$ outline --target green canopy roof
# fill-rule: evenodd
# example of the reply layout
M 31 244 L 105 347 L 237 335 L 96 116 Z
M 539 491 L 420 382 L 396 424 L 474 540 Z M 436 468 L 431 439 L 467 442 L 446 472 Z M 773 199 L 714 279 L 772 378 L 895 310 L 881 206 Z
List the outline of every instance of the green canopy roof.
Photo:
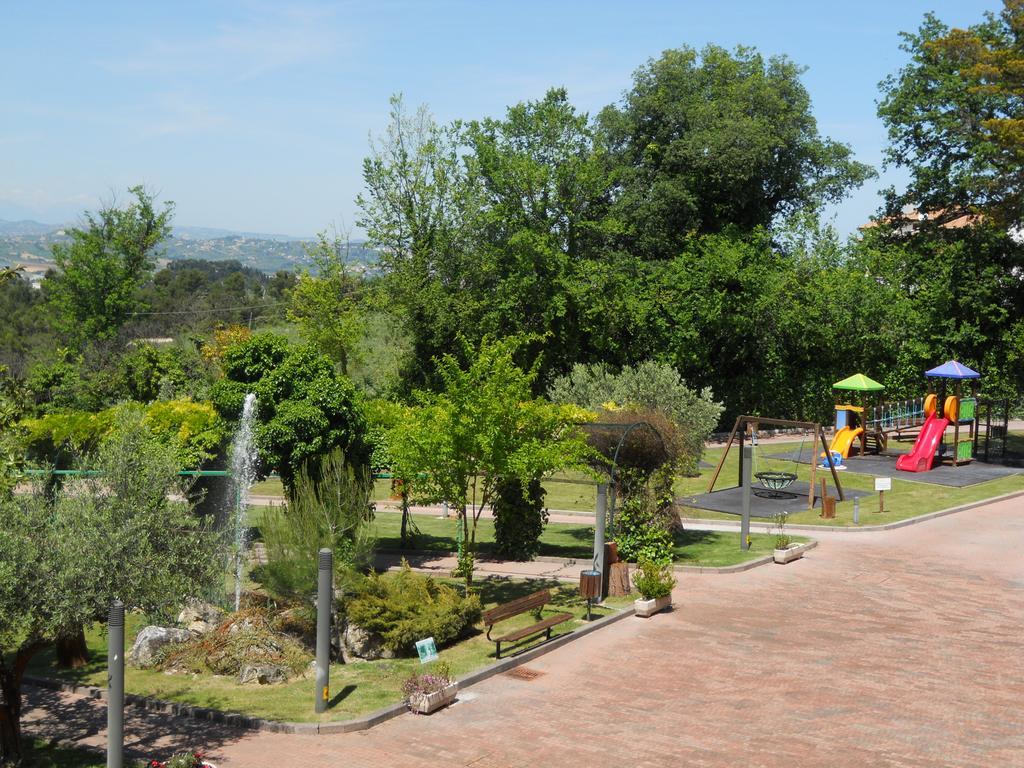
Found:
M 834 389 L 858 391 L 880 391 L 884 390 L 884 386 L 861 373 L 857 373 L 832 385 Z

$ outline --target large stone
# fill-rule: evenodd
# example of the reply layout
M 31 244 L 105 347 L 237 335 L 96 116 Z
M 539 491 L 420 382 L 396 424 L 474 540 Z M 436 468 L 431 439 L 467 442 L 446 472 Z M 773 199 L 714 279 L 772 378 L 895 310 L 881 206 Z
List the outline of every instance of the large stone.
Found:
M 198 634 L 206 634 L 217 628 L 223 621 L 225 617 L 224 611 L 214 605 L 200 601 L 189 601 L 177 617 L 177 623 L 186 629 Z
M 244 684 L 257 683 L 262 685 L 286 682 L 289 677 L 289 672 L 287 668 L 279 665 L 244 665 L 239 672 L 239 683 Z
M 341 647 L 343 660 L 347 663 L 360 660 L 374 660 L 384 658 L 395 658 L 394 651 L 384 648 L 382 637 L 357 625 L 346 622 L 341 634 Z
M 169 644 L 186 642 L 196 637 L 193 633 L 184 629 L 155 626 L 151 625 L 143 628 L 138 634 L 127 658 L 129 664 L 140 667 L 152 666 L 155 662 L 159 651 Z

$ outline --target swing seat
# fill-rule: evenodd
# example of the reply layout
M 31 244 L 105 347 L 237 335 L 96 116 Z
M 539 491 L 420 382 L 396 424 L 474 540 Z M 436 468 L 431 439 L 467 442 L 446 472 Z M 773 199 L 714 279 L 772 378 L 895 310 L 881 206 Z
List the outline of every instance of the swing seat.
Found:
M 767 471 L 755 473 L 755 476 L 765 488 L 774 491 L 782 491 L 793 483 L 797 478 L 796 473 L 784 472 Z

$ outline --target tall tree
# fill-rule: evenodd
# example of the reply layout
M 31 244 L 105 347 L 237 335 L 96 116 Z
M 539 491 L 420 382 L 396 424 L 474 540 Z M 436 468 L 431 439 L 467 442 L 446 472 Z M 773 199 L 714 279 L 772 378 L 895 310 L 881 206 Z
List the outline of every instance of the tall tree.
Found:
M 154 269 L 159 245 L 169 236 L 174 203 L 166 202 L 161 210 L 157 210 L 153 196 L 140 185 L 128 189 L 133 199 L 125 206 L 107 205 L 95 213 L 85 212 L 84 227 L 69 229 L 70 243 L 53 245 L 53 252 L 58 270 L 46 278 L 44 287 L 54 311 L 54 323 L 65 337 L 79 344 L 87 340 L 113 338 L 136 306 L 136 293 Z
M 472 325 L 476 305 L 485 300 L 479 291 L 469 289 L 478 272 L 474 244 L 477 216 L 481 206 L 477 183 L 461 157 L 461 124 L 438 125 L 424 105 L 409 115 L 400 96 L 391 98 L 391 118 L 384 136 L 371 143 L 371 154 L 364 160 L 363 175 L 367 191 L 356 199 L 362 213 L 357 223 L 365 229 L 370 243 L 378 250 L 385 275 L 387 305 L 405 318 L 412 336 L 412 358 L 406 381 L 421 385 L 429 374 L 429 360 L 441 350 L 448 349 L 458 330 Z
M 799 78 L 803 70 L 784 56 L 765 59 L 752 48 L 739 47 L 732 53 L 711 44 L 699 52 L 689 47 L 666 51 L 636 71 L 632 87 L 618 106 L 609 106 L 598 115 L 599 136 L 607 152 L 615 178 L 615 217 L 623 233 L 622 243 L 626 250 L 646 258 L 669 258 L 679 252 L 688 233 L 716 233 L 733 226 L 743 231 L 770 226 L 777 217 L 839 199 L 871 174 L 871 168 L 853 160 L 850 148 L 820 135 L 811 111 L 810 98 Z
M 966 29 L 951 29 L 929 13 L 916 33 L 903 33 L 902 49 L 910 55 L 910 63 L 881 83 L 882 95 L 878 113 L 887 126 L 891 144 L 887 151 L 887 163 L 909 170 L 911 181 L 904 193 L 889 189 L 888 200 L 891 213 L 908 204 L 918 206 L 940 222 L 970 213 L 982 213 L 1008 227 L 1024 223 L 1024 0 L 1005 0 L 1001 15 L 987 14 L 983 21 Z
M 320 233 L 315 244 L 305 249 L 316 266 L 316 275 L 307 271 L 300 274 L 296 283 L 289 293 L 288 319 L 299 325 L 307 340 L 338 363 L 343 375 L 349 375 L 349 364 L 354 355 L 365 324 L 359 305 L 360 280 L 350 270 L 346 261 L 347 244 L 337 237 L 329 239 L 325 233 Z

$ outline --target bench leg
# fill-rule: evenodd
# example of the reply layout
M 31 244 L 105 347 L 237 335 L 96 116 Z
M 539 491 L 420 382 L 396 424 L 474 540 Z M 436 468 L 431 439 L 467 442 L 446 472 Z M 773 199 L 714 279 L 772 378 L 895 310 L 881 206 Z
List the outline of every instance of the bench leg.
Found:
M 496 658 L 499 659 L 501 658 L 501 641 L 496 641 Z
M 550 640 L 552 635 L 552 627 L 548 627 L 546 631 L 546 641 Z

